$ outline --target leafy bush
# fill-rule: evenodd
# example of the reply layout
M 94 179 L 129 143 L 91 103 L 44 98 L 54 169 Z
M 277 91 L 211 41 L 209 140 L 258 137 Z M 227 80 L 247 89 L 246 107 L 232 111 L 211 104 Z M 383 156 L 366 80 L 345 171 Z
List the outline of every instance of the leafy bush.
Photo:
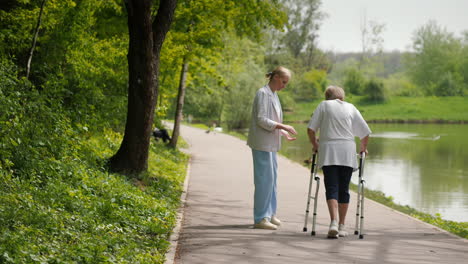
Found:
M 437 96 L 459 96 L 459 95 L 463 96 L 464 92 L 463 89 L 463 85 L 460 79 L 462 79 L 461 77 L 456 74 L 452 74 L 451 72 L 446 72 L 441 78 L 438 84 L 436 86 L 435 84 L 434 93 Z
M 8 60 L 3 59 L 0 63 L 0 125 L 2 132 L 0 136 L 0 168 L 11 170 L 13 174 L 25 177 L 46 176 L 42 173 L 48 166 L 47 162 L 58 160 L 68 152 L 74 156 L 74 150 L 73 146 L 76 140 L 73 134 L 77 128 L 73 128 L 68 118 L 64 115 L 59 103 L 43 93 L 39 93 L 32 84 L 25 79 L 17 79 L 17 68 Z
M 62 109 L 74 113 L 67 116 L 72 122 L 87 123 L 89 129 L 111 125 L 116 128 L 125 120 L 127 87 L 128 76 L 126 55 L 128 47 L 127 17 L 124 5 L 117 0 L 101 1 L 94 0 L 82 1 L 62 0 L 64 1 L 45 1 L 44 11 L 31 66 L 30 82 L 43 93 L 47 93 L 48 100 L 54 100 L 60 103 Z M 32 35 L 38 18 L 41 1 L 14 1 L 10 4 L 11 10 L 5 11 L 0 9 L 0 56 L 11 56 L 18 65 L 24 66 L 28 58 Z M 18 68 L 19 73 L 24 74 L 25 68 Z
M 313 70 L 304 73 L 297 81 L 295 80 L 291 83 L 292 89 L 295 95 L 294 99 L 298 101 L 310 101 L 319 98 L 323 98 L 323 93 L 328 83 L 327 79 L 327 75 L 326 71 L 313 69 Z
M 387 100 L 387 95 L 383 82 L 379 80 L 375 79 L 370 79 L 366 84 L 364 90 L 366 100 L 372 102 L 383 102 Z
M 294 111 L 295 101 L 294 101 L 292 93 L 288 90 L 283 90 L 279 95 L 279 97 L 282 108 L 283 111 L 286 112 Z
M 348 92 L 355 95 L 362 95 L 366 81 L 363 75 L 360 71 L 353 68 L 350 68 L 346 73 L 344 84 L 344 89 Z
M 261 76 L 261 70 L 255 65 L 249 65 L 249 72 L 247 73 L 239 74 L 237 83 L 236 83 L 234 88 L 230 91 L 229 95 L 225 97 L 226 106 L 223 112 L 224 116 L 224 119 L 229 130 L 238 129 L 243 129 L 249 127 L 250 123 L 251 113 L 251 105 L 253 101 L 254 93 L 252 93 L 252 89 L 258 89 L 259 86 L 257 80 L 256 76 Z
M 384 84 L 387 89 L 389 92 L 389 96 L 401 96 L 412 97 L 423 96 L 424 94 L 424 90 L 417 86 L 406 78 L 407 77 L 402 74 L 395 74 L 384 80 Z
M 183 111 L 185 115 L 193 115 L 197 121 L 201 121 L 211 125 L 210 121 L 218 120 L 220 116 L 220 112 L 223 107 L 223 103 L 222 97 L 224 93 L 227 93 L 229 88 L 216 87 L 211 79 L 202 74 L 199 74 L 199 78 L 193 80 L 187 87 L 184 107 Z M 173 108 L 168 118 L 173 118 L 174 116 L 172 112 L 175 112 L 175 102 Z M 215 88 L 207 87 L 212 84 Z

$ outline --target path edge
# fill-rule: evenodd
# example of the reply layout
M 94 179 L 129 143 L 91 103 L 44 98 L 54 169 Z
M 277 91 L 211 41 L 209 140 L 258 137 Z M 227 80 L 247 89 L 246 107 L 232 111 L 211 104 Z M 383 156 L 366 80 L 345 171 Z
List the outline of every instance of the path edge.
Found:
M 177 211 L 176 220 L 176 224 L 172 231 L 171 235 L 169 239 L 170 247 L 168 251 L 165 256 L 164 264 L 174 264 L 176 259 L 179 246 L 179 240 L 181 232 L 185 209 L 188 189 L 188 183 L 189 185 L 191 167 L 192 157 L 190 156 L 187 166 L 186 175 L 184 182 L 183 189 L 180 199 L 181 201 L 180 206 Z
M 468 243 L 468 239 L 466 239 L 439 227 L 430 223 L 424 221 L 413 216 L 399 211 L 391 207 L 373 200 L 369 198 L 365 198 L 366 202 L 370 202 L 375 204 L 379 206 L 385 207 L 392 211 L 401 215 L 407 217 L 427 226 L 432 228 L 453 238 L 465 242 L 463 243 Z

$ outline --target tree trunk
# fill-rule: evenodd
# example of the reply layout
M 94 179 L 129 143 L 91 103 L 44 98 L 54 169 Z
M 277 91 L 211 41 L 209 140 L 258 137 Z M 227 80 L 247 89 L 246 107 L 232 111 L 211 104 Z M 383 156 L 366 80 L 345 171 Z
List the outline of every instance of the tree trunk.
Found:
M 151 111 L 154 100 L 153 62 L 153 37 L 151 25 L 151 0 L 130 0 L 125 2 L 128 14 L 129 44 L 129 48 L 127 57 L 129 70 L 128 97 L 128 103 L 127 118 L 124 137 L 118 152 L 110 159 L 110 167 L 111 171 L 129 175 L 137 174 L 147 169 L 147 163 L 151 130 L 153 117 Z
M 183 63 L 181 71 L 180 80 L 178 91 L 177 103 L 173 130 L 172 137 L 169 145 L 174 148 L 176 148 L 180 131 L 180 123 L 182 119 L 182 111 L 184 103 L 185 92 L 186 88 L 186 81 L 188 69 L 188 60 L 187 56 L 188 55 L 184 56 Z
M 30 70 L 31 66 L 32 59 L 38 35 L 40 26 L 41 24 L 43 11 L 46 0 L 43 0 L 41 4 L 40 11 L 38 18 L 37 24 L 36 26 L 32 44 L 31 47 L 27 63 L 27 67 L 26 78 L 29 79 Z
M 155 104 L 157 100 L 159 95 L 159 82 L 160 54 L 165 37 L 171 26 L 174 16 L 175 9 L 177 4 L 177 0 L 160 0 L 160 3 L 157 14 L 154 19 L 153 24 L 153 67 L 154 71 L 153 73 L 155 100 Z M 154 115 L 154 108 L 153 113 Z
M 135 175 L 147 170 L 149 147 L 154 114 L 155 105 L 157 98 L 159 70 L 159 61 L 162 44 L 172 22 L 177 0 L 161 0 L 159 5 L 157 14 L 153 22 L 151 18 L 151 0 L 125 0 L 128 16 L 128 25 L 130 38 L 128 56 L 129 73 L 127 118 L 124 137 L 121 146 L 115 155 L 111 157 L 109 162 L 111 171 L 129 175 Z

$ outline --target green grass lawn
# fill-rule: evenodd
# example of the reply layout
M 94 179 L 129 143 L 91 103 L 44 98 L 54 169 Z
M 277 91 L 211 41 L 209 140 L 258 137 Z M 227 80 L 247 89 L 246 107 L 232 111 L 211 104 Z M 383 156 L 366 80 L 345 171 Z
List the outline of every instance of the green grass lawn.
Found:
M 189 156 L 153 140 L 150 147 L 149 164 L 148 172 L 134 178 L 107 172 L 105 162 L 119 147 L 122 135 L 109 130 L 101 134 L 96 134 L 82 139 L 76 147 L 80 149 L 79 156 L 71 158 L 65 157 L 61 160 L 46 160 L 44 170 L 28 177 L 0 167 L 0 263 L 164 263 L 166 253 L 170 244 L 168 240 L 176 221 L 176 212 L 179 205 Z
M 346 101 L 354 104 L 360 111 L 367 121 L 409 122 L 413 121 L 432 122 L 468 122 L 468 97 L 392 97 L 387 102 L 381 103 L 372 103 L 364 102 L 361 97 L 355 96 L 346 98 Z M 311 102 L 297 103 L 294 107 L 294 111 L 286 113 L 284 118 L 286 122 L 303 121 L 308 121 L 312 113 L 316 107 L 322 100 L 318 100 Z

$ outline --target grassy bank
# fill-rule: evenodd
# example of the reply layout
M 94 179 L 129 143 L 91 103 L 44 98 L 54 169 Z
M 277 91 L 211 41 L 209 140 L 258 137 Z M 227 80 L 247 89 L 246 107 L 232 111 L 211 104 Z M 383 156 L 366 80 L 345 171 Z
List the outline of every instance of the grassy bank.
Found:
M 468 239 L 468 222 L 459 222 L 447 220 L 442 219 L 442 216 L 438 214 L 434 215 L 429 214 L 421 212 L 417 210 L 406 205 L 406 206 L 394 203 L 392 197 L 385 196 L 385 194 L 379 191 L 377 191 L 366 189 L 365 192 L 365 197 L 387 206 L 391 208 L 433 225 L 466 239 Z M 357 192 L 357 185 L 351 184 L 351 189 Z
M 354 96 L 346 97 L 346 101 L 354 104 L 361 112 L 367 121 L 400 122 L 468 122 L 468 97 L 391 97 L 387 102 L 379 104 L 368 103 L 362 100 L 362 97 Z M 309 120 L 312 113 L 316 107 L 322 100 L 316 100 L 316 101 L 304 103 L 298 103 L 293 107 L 293 111 L 285 114 L 284 121 L 291 122 L 305 122 Z
M 130 179 L 122 175 L 106 173 L 105 159 L 115 153 L 121 141 L 121 135 L 109 130 L 97 135 L 86 135 L 77 142 L 78 155 L 57 160 L 52 159 L 44 161 L 44 171 L 25 177 L 12 170 L 0 169 L 0 247 L 0 263 L 163 263 L 169 244 L 168 239 L 175 223 L 176 210 L 179 205 L 182 186 L 186 171 L 187 155 L 167 147 L 161 143 L 152 142 L 149 161 L 149 172 L 137 179 Z

